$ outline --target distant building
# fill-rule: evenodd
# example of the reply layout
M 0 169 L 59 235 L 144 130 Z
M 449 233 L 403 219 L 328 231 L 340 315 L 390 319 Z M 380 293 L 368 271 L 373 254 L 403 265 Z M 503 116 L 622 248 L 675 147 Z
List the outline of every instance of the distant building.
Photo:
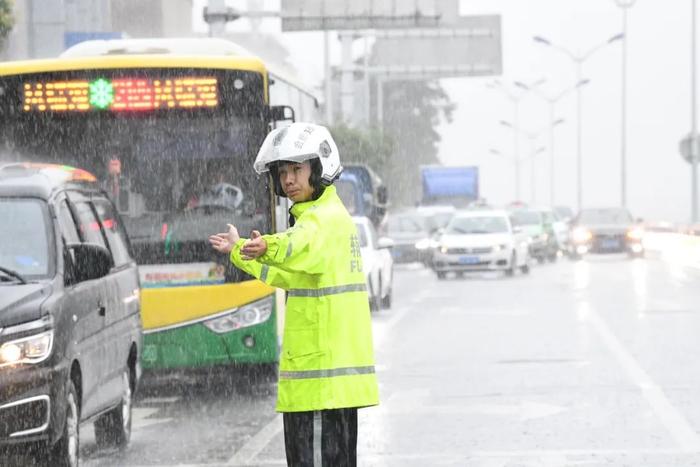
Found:
M 192 35 L 192 0 L 14 0 L 14 8 L 15 26 L 10 34 L 4 51 L 0 51 L 0 59 L 13 60 L 31 58 L 55 57 L 68 47 L 84 40 L 92 39 L 126 37 L 186 37 Z
M 192 0 L 111 0 L 111 10 L 113 30 L 123 32 L 128 37 L 137 38 L 160 37 L 186 37 L 192 35 Z

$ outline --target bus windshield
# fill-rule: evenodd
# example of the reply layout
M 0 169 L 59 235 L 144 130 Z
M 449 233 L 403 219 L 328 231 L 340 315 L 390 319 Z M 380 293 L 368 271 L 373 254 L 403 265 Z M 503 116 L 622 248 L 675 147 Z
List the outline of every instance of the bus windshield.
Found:
M 0 85 L 10 97 L 1 104 L 0 116 L 5 116 L 2 122 L 0 154 L 7 160 L 32 160 L 56 162 L 78 166 L 94 173 L 115 202 L 124 220 L 137 262 L 144 266 L 152 266 L 142 278 L 145 287 L 220 283 L 250 279 L 210 249 L 207 239 L 210 234 L 223 231 L 228 223 L 236 224 L 243 236 L 253 229 L 265 232 L 272 229 L 271 203 L 272 197 L 266 178 L 257 176 L 252 168 L 256 152 L 267 130 L 267 124 L 263 118 L 264 95 L 261 75 L 235 70 L 218 72 L 197 72 L 218 77 L 216 104 L 209 109 L 193 89 L 193 103 L 184 103 L 187 89 L 183 88 L 169 111 L 167 107 L 138 110 L 134 107 L 124 111 L 113 108 L 119 101 L 113 96 L 121 92 L 114 83 L 109 109 L 91 108 L 85 111 L 51 110 L 47 102 L 30 100 L 17 94 L 30 86 L 35 96 L 40 82 L 46 94 L 48 84 L 78 83 L 95 79 L 96 73 L 41 76 L 0 77 Z M 176 77 L 188 71 L 159 70 L 158 76 Z M 158 81 L 151 76 L 145 85 L 150 93 Z M 116 83 L 118 77 L 99 73 L 104 79 Z M 132 102 L 141 103 L 145 98 L 137 92 Z M 142 76 L 136 70 L 131 75 Z

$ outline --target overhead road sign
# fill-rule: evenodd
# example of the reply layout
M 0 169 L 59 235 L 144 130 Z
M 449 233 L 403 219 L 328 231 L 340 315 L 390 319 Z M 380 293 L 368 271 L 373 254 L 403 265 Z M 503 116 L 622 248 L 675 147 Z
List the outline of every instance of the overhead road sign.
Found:
M 448 6 L 454 9 L 455 0 L 414 0 L 410 1 L 402 0 L 354 0 L 350 2 L 345 0 L 284 0 L 281 5 L 282 31 L 334 30 L 382 29 L 437 27 L 442 25 L 443 12 Z
M 498 75 L 502 73 L 501 28 L 500 16 L 496 15 L 460 17 L 453 28 L 434 30 L 429 29 L 404 31 L 378 31 L 368 71 L 378 73 L 393 75 L 400 74 L 443 78 L 448 77 Z

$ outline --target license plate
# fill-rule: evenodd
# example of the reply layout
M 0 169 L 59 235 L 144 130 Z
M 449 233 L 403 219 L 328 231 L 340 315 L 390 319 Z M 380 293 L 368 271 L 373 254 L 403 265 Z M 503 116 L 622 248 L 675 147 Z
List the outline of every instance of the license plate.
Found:
M 470 265 L 479 263 L 479 257 L 471 256 L 462 256 L 464 257 L 460 257 L 459 261 L 461 264 L 465 264 Z
M 601 247 L 605 249 L 615 249 L 620 247 L 620 244 L 618 240 L 613 239 L 609 239 L 607 240 L 603 240 L 601 243 Z

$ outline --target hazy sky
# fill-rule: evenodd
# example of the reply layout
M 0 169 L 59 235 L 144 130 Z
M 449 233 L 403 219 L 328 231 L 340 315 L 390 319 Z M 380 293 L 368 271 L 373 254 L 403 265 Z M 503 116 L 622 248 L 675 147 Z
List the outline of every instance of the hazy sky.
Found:
M 628 15 L 628 204 L 634 215 L 648 219 L 688 220 L 690 213 L 690 167 L 678 155 L 678 140 L 690 131 L 690 0 L 638 0 Z M 612 0 L 461 0 L 461 14 L 502 14 L 504 75 L 499 78 L 502 82 L 547 80 L 540 88 L 547 94 L 556 94 L 575 82 L 574 64 L 561 53 L 533 42 L 532 35 L 540 35 L 575 52 L 583 52 L 622 31 L 621 11 Z M 443 83 L 457 107 L 452 123 L 441 125 L 440 159 L 447 165 L 478 165 L 481 170 L 482 195 L 494 203 L 509 202 L 513 197 L 513 165 L 508 157 L 498 157 L 488 152 L 492 147 L 512 157 L 513 139 L 511 130 L 498 124 L 499 120 L 512 121 L 513 105 L 500 92 L 485 87 L 492 78 L 445 79 Z M 621 60 L 621 42 L 616 42 L 602 49 L 584 64 L 583 75 L 592 81 L 583 89 L 583 206 L 617 205 L 620 201 Z M 555 128 L 556 204 L 576 205 L 576 101 L 574 93 L 557 104 L 557 117 L 566 121 Z M 285 33 L 283 39 L 304 79 L 317 83 L 323 74 L 321 33 Z M 548 146 L 548 106 L 534 96 L 526 96 L 521 100 L 520 125 L 525 132 L 543 132 L 532 147 Z M 536 158 L 536 203 L 545 204 L 549 201 L 549 151 Z M 522 167 L 522 196 L 527 202 L 530 197 L 530 164 L 526 161 Z M 279 32 L 279 21 L 269 20 L 263 24 L 264 31 Z M 520 141 L 520 156 L 527 155 L 531 143 L 524 135 Z M 266 0 L 258 2 L 267 9 L 279 8 L 279 0 Z M 333 40 L 332 60 L 339 61 L 339 45 Z M 232 6 L 244 8 L 246 1 L 229 1 Z M 195 7 L 205 4 L 204 0 L 195 0 Z M 204 25 L 197 19 L 196 27 L 202 30 Z M 234 28 L 246 29 L 245 21 Z

